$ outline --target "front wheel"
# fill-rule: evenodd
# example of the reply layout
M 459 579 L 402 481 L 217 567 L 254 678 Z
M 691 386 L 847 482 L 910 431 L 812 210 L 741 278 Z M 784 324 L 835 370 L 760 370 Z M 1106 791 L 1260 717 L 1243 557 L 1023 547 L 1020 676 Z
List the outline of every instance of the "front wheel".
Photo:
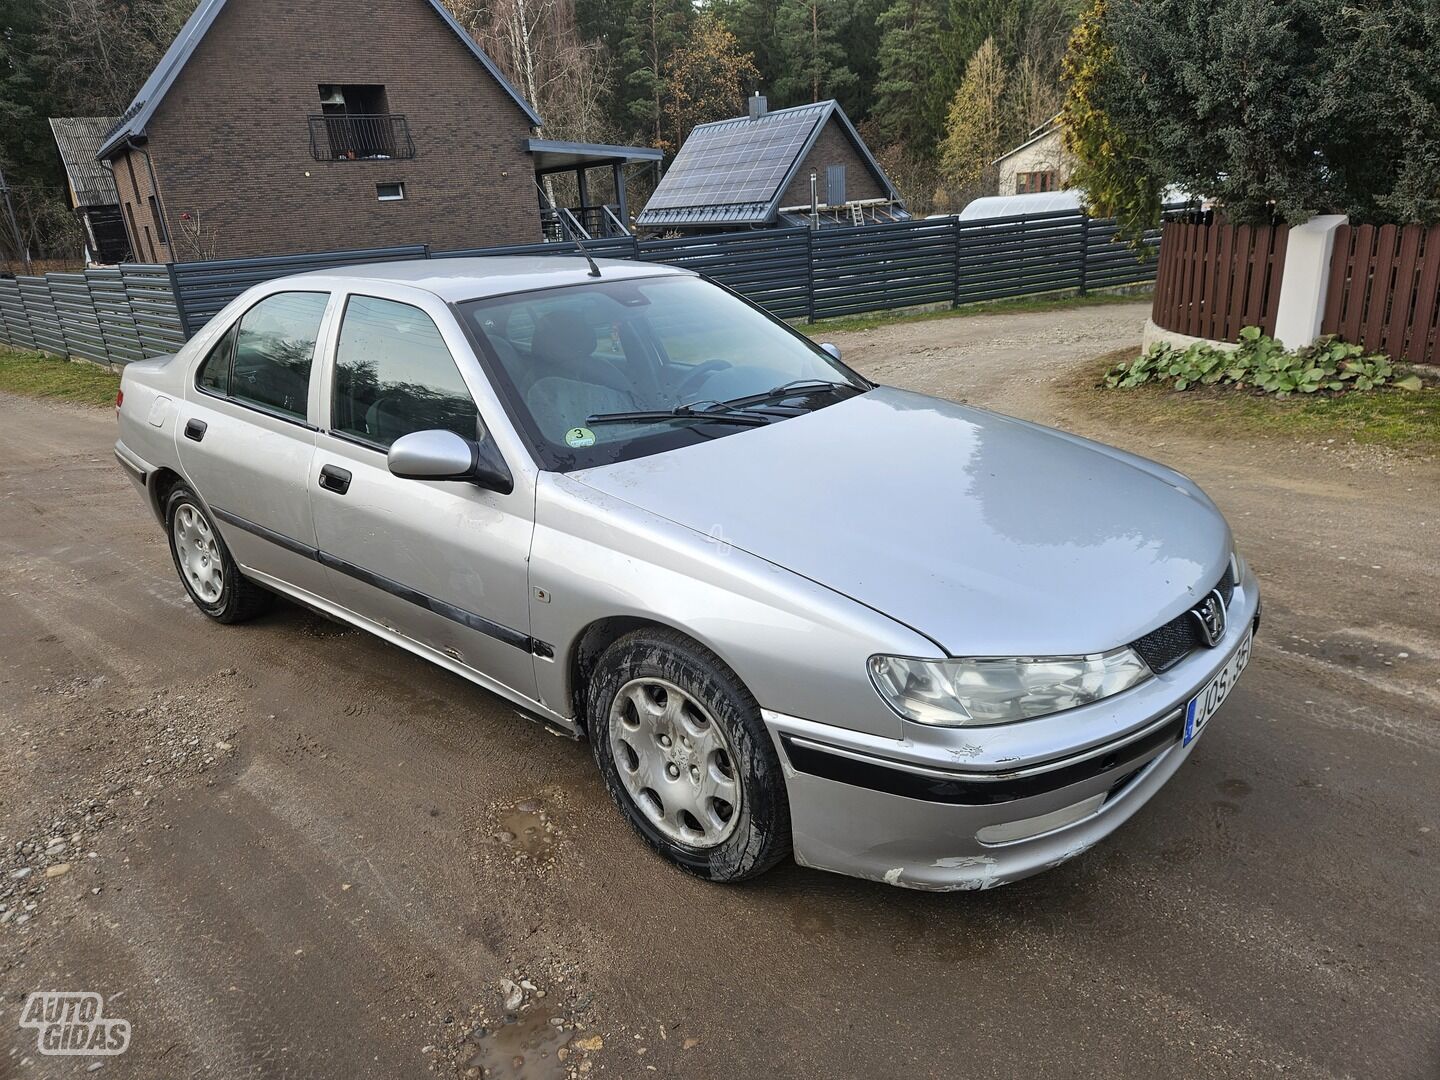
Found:
M 755 701 L 743 684 L 718 658 L 679 633 L 657 629 L 637 631 L 618 640 L 601 656 L 589 697 L 589 734 L 596 759 L 611 796 L 632 825 L 655 850 L 689 873 L 714 881 L 738 881 L 761 874 L 790 852 L 790 821 L 783 776 Z
M 266 610 L 273 600 L 273 595 L 243 575 L 231 556 L 211 518 L 193 491 L 182 484 L 175 487 L 166 500 L 165 517 L 172 559 L 184 587 L 197 607 L 212 619 L 227 624 L 244 621 Z

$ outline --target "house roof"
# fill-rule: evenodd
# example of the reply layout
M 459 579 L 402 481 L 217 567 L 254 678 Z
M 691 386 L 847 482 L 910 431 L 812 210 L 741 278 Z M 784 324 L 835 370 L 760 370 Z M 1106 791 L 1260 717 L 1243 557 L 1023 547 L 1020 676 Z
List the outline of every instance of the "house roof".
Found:
M 227 0 L 201 0 L 198 5 L 98 150 L 98 157 L 109 157 L 127 138 L 141 136 L 154 113 L 224 6 Z M 535 127 L 543 125 L 541 119 L 532 107 L 506 79 L 492 60 L 439 0 L 425 0 L 507 93 Z
M 533 158 L 537 172 L 567 169 L 613 163 L 626 164 L 660 160 L 663 152 L 659 149 L 605 144 L 582 143 L 532 138 L 527 140 L 526 147 Z
M 1044 139 L 1059 130 L 1062 114 L 1057 114 L 1031 131 L 1025 141 L 1009 150 L 992 160 L 991 164 L 994 165 Z
M 828 122 L 835 118 L 892 200 L 900 197 L 836 100 L 771 111 L 756 119 L 740 117 L 695 126 L 636 221 L 639 226 L 764 224 L 774 219 L 782 196 Z
M 120 202 L 113 174 L 97 160 L 96 155 L 106 135 L 117 123 L 116 117 L 83 117 L 53 118 L 49 121 L 77 207 L 114 205 Z

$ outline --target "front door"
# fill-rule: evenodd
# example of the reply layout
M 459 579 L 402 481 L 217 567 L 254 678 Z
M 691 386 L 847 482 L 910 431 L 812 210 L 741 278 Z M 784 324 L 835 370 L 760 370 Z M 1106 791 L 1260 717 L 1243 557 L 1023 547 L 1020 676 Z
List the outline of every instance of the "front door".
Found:
M 329 292 L 287 291 L 264 297 L 238 318 L 209 349 L 189 385 L 176 428 L 177 454 L 188 481 L 210 510 L 235 560 L 245 569 L 313 592 L 323 589 L 325 578 L 313 557 L 315 538 L 309 503 L 308 477 L 317 431 L 308 418 L 313 361 L 330 297 Z
M 329 385 L 328 422 L 319 435 L 309 480 L 318 547 L 330 578 L 329 594 L 348 608 L 527 697 L 535 697 L 535 678 L 529 638 L 528 557 L 533 529 L 533 498 L 520 490 L 506 496 L 463 482 L 433 482 L 398 479 L 387 470 L 386 451 L 398 437 L 419 430 L 448 429 L 471 440 L 488 436 L 472 396 L 435 321 L 417 306 L 375 296 L 351 295 L 342 316 Z

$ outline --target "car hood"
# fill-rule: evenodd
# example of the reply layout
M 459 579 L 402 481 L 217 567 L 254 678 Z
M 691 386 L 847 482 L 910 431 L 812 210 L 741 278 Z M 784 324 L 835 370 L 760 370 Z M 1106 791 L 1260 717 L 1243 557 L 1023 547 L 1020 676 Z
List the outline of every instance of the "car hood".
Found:
M 1027 422 L 915 393 L 881 387 L 816 412 L 689 447 L 571 474 L 584 484 L 713 538 L 721 551 L 737 548 L 829 587 L 922 633 L 951 655 L 1054 655 L 1100 651 L 1130 642 L 1196 604 L 1221 576 L 1230 554 L 1229 527 L 1209 499 L 1180 474 L 1140 458 Z

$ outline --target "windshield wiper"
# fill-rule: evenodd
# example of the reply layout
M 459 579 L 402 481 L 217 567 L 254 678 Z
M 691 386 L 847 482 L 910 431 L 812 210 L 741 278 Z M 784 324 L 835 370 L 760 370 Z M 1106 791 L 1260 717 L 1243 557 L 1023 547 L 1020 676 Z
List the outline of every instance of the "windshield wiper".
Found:
M 587 419 L 587 425 L 618 423 L 644 423 L 680 420 L 702 420 L 708 422 L 729 423 L 747 426 L 767 426 L 773 419 L 754 414 L 697 409 L 690 405 L 682 405 L 669 410 L 641 410 L 590 415 Z
M 858 393 L 862 391 L 851 383 L 822 380 L 799 379 L 771 389 L 767 391 L 725 400 L 719 404 L 726 408 L 735 409 L 764 404 L 776 404 L 792 397 L 824 392 L 834 392 L 844 389 L 853 390 Z

